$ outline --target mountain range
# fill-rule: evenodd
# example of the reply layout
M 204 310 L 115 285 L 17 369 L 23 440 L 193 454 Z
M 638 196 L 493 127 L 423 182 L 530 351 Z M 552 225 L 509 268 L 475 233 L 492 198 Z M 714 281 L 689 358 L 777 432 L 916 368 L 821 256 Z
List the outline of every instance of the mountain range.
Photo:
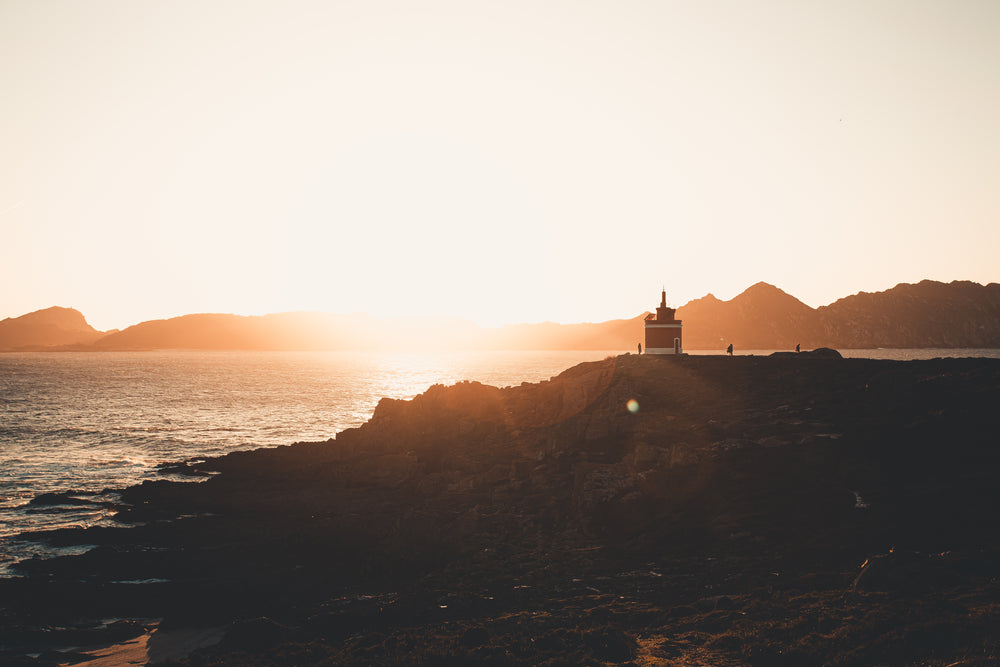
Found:
M 925 280 L 915 284 L 900 284 L 889 290 L 873 293 L 861 292 L 815 309 L 768 283 L 757 283 L 729 301 L 721 301 L 710 294 L 677 309 L 677 317 L 684 320 L 684 347 L 695 349 L 724 347 L 730 343 L 742 349 L 782 349 L 796 346 L 869 349 L 876 348 L 1000 348 L 1000 283 L 982 285 L 968 281 L 940 282 Z
M 632 318 L 595 323 L 559 324 L 550 322 L 482 328 L 467 320 L 443 318 L 379 318 L 362 314 L 342 315 L 301 311 L 252 317 L 226 314 L 196 314 L 143 322 L 120 331 L 100 332 L 89 325 L 79 310 L 55 307 L 0 321 L 0 351 L 201 349 L 262 350 L 602 350 L 633 350 L 643 339 L 644 313 Z M 794 347 L 877 348 L 1000 348 L 1000 283 L 983 285 L 967 281 L 944 283 L 926 280 L 916 284 L 901 284 L 883 292 L 855 294 L 816 309 L 777 288 L 761 281 L 726 302 L 710 294 L 677 308 L 677 317 L 684 322 L 683 341 L 685 349 L 723 349 L 730 343 L 738 349 L 789 349 Z

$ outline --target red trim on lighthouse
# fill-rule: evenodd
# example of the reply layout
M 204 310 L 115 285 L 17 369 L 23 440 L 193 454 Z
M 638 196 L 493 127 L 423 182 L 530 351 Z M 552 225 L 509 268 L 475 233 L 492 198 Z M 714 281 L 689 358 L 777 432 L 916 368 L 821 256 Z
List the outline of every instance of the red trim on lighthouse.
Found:
M 646 317 L 644 322 L 645 334 L 645 346 L 646 354 L 682 354 L 682 322 L 675 317 L 676 310 L 666 305 L 665 287 L 661 293 L 661 301 L 656 310 L 655 316 L 651 314 Z

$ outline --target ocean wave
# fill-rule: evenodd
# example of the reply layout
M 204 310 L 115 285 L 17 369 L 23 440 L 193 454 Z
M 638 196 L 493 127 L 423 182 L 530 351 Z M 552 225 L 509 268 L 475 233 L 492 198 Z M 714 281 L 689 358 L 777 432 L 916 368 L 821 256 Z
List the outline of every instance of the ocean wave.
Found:
M 154 460 L 148 457 L 126 456 L 127 457 L 111 458 L 91 457 L 87 460 L 90 465 L 101 466 L 110 466 L 114 467 L 131 466 L 148 467 L 154 464 Z

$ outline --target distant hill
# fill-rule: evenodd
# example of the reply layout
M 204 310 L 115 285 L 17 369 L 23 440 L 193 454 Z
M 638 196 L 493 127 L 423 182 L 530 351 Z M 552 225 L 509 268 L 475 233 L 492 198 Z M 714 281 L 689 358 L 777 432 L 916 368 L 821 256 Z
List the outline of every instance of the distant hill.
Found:
M 89 326 L 78 310 L 52 308 L 0 322 L 0 350 L 29 349 L 147 350 L 154 349 L 311 350 L 607 350 L 634 351 L 643 338 L 643 314 L 633 318 L 594 323 L 560 324 L 550 322 L 482 328 L 469 321 L 451 318 L 379 318 L 362 314 L 341 315 L 305 312 L 252 316 L 221 314 L 196 314 L 145 322 L 105 335 Z M 683 320 L 683 342 L 685 349 L 724 349 L 731 342 L 738 350 L 810 348 L 944 347 L 1000 348 L 1000 284 L 982 285 L 965 281 L 943 283 L 925 280 L 917 284 L 901 284 L 885 292 L 855 294 L 815 310 L 775 286 L 759 282 L 727 302 L 708 294 L 677 309 L 677 317 Z
M 677 317 L 683 321 L 684 348 L 695 349 L 725 348 L 730 342 L 742 349 L 769 349 L 792 348 L 803 340 L 806 335 L 818 332 L 814 309 L 776 287 L 760 281 L 729 301 L 721 301 L 710 294 L 690 302 L 677 310 Z
M 12 318 L 8 318 L 0 321 L 0 350 L 41 349 L 75 345 L 87 345 L 101 338 L 105 334 L 90 326 L 80 312 L 72 308 L 53 307 Z
M 193 314 L 162 320 L 147 321 L 108 336 L 97 342 L 95 348 L 104 350 L 171 349 L 292 350 L 354 350 L 447 348 L 461 345 L 464 340 L 472 341 L 468 333 L 478 330 L 472 322 L 446 318 L 377 318 L 364 314 L 345 315 L 311 312 L 293 312 L 255 316 L 243 316 L 228 314 Z
M 830 305 L 814 309 L 768 283 L 757 283 L 729 301 L 721 301 L 711 295 L 692 301 L 678 309 L 677 316 L 684 320 L 684 347 L 690 349 L 721 349 L 730 343 L 739 349 L 782 349 L 801 344 L 803 348 L 827 347 L 844 348 L 912 348 L 916 347 L 969 348 L 1000 348 L 1000 284 L 982 285 L 966 281 L 944 283 L 926 280 L 916 284 L 900 284 L 881 293 L 861 293 L 843 298 Z
M 299 350 L 397 350 L 606 349 L 612 350 L 629 349 L 641 339 L 642 317 L 594 324 L 524 324 L 484 329 L 469 321 L 449 318 L 377 318 L 364 314 L 341 315 L 300 312 L 255 316 L 243 316 L 224 314 L 197 314 L 144 322 L 103 338 L 95 344 L 94 348 L 106 350 L 179 349 Z
M 263 316 L 243 316 L 228 314 L 192 314 L 167 319 L 146 321 L 105 337 L 96 342 L 94 347 L 101 350 L 195 349 L 218 350 L 317 350 L 349 347 L 357 342 L 350 333 L 358 328 L 357 317 L 313 313 L 283 313 Z
M 925 280 L 915 284 L 901 284 L 887 291 L 874 293 L 862 292 L 817 309 L 822 328 L 822 338 L 845 348 L 866 348 L 889 347 L 1000 348 L 1000 284 L 992 283 L 985 285 L 967 281 L 955 281 L 948 284 Z

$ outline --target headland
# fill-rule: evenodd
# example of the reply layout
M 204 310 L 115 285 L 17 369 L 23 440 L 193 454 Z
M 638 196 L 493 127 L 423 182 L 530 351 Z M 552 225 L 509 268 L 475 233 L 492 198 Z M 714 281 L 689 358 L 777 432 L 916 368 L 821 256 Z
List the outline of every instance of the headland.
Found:
M 762 357 L 621 356 L 575 366 L 547 382 L 500 389 L 472 382 L 433 387 L 410 401 L 382 400 L 370 421 L 333 439 L 176 464 L 164 469 L 207 479 L 200 483 L 152 481 L 121 492 L 120 527 L 57 531 L 35 539 L 97 546 L 85 555 L 23 562 L 21 579 L 0 581 L 5 664 L 59 664 L 81 654 L 53 652 L 102 636 L 110 642 L 147 632 L 143 619 L 162 619 L 156 632 L 220 630 L 221 642 L 180 658 L 180 664 L 666 664 L 718 665 L 993 664 L 1000 659 L 1000 537 L 994 529 L 1000 467 L 1000 360 L 968 359 L 892 362 L 805 353 Z M 89 622 L 109 618 L 141 619 L 95 629 Z

